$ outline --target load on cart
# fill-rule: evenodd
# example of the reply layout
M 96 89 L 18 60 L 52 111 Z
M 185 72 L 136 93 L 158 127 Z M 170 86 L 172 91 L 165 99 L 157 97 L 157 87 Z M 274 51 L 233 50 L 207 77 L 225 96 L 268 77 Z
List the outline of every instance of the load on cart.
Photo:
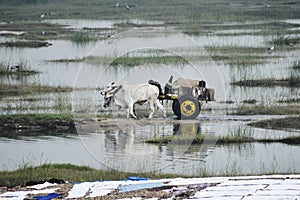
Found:
M 201 110 L 201 105 L 200 101 L 214 101 L 215 90 L 211 88 L 206 88 L 206 82 L 202 80 L 195 80 L 184 78 L 179 78 L 173 82 L 173 76 L 171 76 L 169 80 L 166 84 L 163 91 L 161 85 L 157 81 L 149 80 L 148 83 L 154 85 L 156 85 L 159 89 L 159 94 L 158 98 L 162 101 L 165 100 L 169 100 L 173 101 L 172 104 L 172 109 L 174 113 L 178 118 L 183 119 L 192 119 L 196 118 L 199 114 Z

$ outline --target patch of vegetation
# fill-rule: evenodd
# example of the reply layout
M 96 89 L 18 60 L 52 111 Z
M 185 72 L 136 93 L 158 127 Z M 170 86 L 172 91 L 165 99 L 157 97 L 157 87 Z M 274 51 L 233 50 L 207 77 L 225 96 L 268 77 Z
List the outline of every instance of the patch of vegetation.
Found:
M 258 47 L 252 47 L 234 46 L 206 46 L 205 49 L 209 52 L 213 54 L 222 55 L 226 55 L 236 54 L 241 55 L 258 54 L 262 54 L 266 52 L 266 48 Z M 258 57 L 261 58 L 263 57 Z M 264 56 L 263 58 L 265 58 Z
M 147 143 L 163 145 L 167 144 L 186 145 L 186 144 L 193 145 L 202 145 L 204 141 L 206 145 L 207 144 L 215 144 L 222 145 L 226 144 L 245 143 L 252 142 L 265 143 L 280 142 L 288 144 L 300 144 L 300 136 L 293 136 L 284 138 L 274 139 L 270 138 L 266 139 L 257 139 L 241 134 L 234 135 L 218 136 L 207 136 L 200 134 L 198 135 L 176 135 L 159 138 L 155 138 L 149 139 L 145 141 Z
M 246 142 L 251 142 L 255 141 L 254 138 L 242 135 L 236 135 L 218 136 L 220 137 L 214 136 L 207 136 L 202 134 L 192 135 L 189 134 L 185 135 L 176 135 L 168 136 L 161 138 L 152 138 L 145 141 L 146 143 L 157 144 L 190 144 L 194 145 L 201 144 L 205 141 L 206 145 L 207 143 L 220 144 L 228 144 Z
M 4 84 L 0 84 L 0 96 L 8 95 L 12 96 L 17 95 L 34 94 L 43 93 L 52 93 L 67 92 L 71 92 L 73 89 L 69 87 L 59 87 L 61 86 L 55 87 L 48 86 L 34 85 L 16 85 Z
M 264 79 L 254 79 L 242 80 L 230 83 L 233 85 L 246 87 L 268 87 L 281 86 L 296 87 L 300 86 L 300 76 L 296 76 L 292 74 L 291 75 L 291 76 L 287 78 L 283 79 L 276 79 L 272 78 Z
M 73 43 L 82 44 L 87 43 L 91 41 L 95 41 L 98 39 L 94 37 L 90 37 L 92 36 L 87 32 L 75 32 L 71 37 L 71 41 L 75 42 Z
M 294 61 L 293 68 L 293 69 L 298 70 L 300 69 L 300 61 L 296 61 L 295 63 Z
M 234 66 L 249 66 L 262 64 L 267 62 L 267 59 L 275 58 L 275 56 L 266 56 L 260 55 L 242 54 L 231 54 L 227 55 L 223 54 L 217 55 L 219 54 L 215 54 L 211 56 L 213 60 L 218 61 L 224 61 L 228 63 L 229 65 Z
M 11 65 L 8 63 L 0 62 L 0 75 L 11 75 L 9 74 L 21 75 L 25 76 L 28 75 L 32 75 L 40 73 L 39 71 L 31 69 L 28 67 L 27 67 L 26 63 L 22 62 L 21 62 L 16 65 Z
M 48 42 L 38 41 L 15 41 L 13 42 L 8 42 L 0 43 L 0 46 L 11 47 L 16 47 L 20 48 L 25 47 L 30 48 L 34 48 L 47 47 L 52 45 L 52 44 Z
M 294 98 L 290 99 L 283 99 L 276 102 L 280 103 L 300 103 L 300 98 Z
M 300 107 L 298 106 L 293 105 L 281 106 L 271 106 L 259 105 L 256 105 L 252 106 L 241 106 L 237 108 L 235 112 L 229 114 L 240 115 L 296 115 L 300 113 Z
M 78 58 L 80 59 L 63 59 L 51 60 L 47 60 L 47 62 L 52 62 L 65 63 L 63 62 L 67 63 L 71 63 L 82 62 L 86 59 L 82 58 Z
M 26 185 L 27 182 L 32 181 L 37 181 L 48 180 L 54 178 L 61 180 L 72 182 L 96 181 L 113 180 L 126 180 L 128 177 L 133 176 L 146 177 L 151 179 L 166 178 L 174 178 L 178 176 L 174 174 L 160 174 L 152 172 L 146 173 L 135 173 L 123 172 L 111 169 L 107 170 L 99 170 L 84 166 L 77 166 L 70 164 L 45 164 L 37 167 L 25 166 L 17 170 L 13 171 L 0 171 L 0 186 L 5 186 L 9 187 L 22 186 Z
M 70 114 L 15 114 L 11 115 L 0 115 L 0 130 L 4 135 L 4 131 L 20 131 L 25 132 L 29 131 L 32 132 L 37 131 L 40 133 L 51 131 L 55 131 L 59 132 L 63 131 L 70 132 L 76 132 L 75 123 L 74 125 L 73 116 Z
M 4 23 L 0 24 L 0 30 L 7 31 L 21 31 L 25 33 L 19 36 L 18 35 L 18 39 L 29 40 L 38 42 L 39 41 L 49 40 L 54 39 L 61 39 L 66 37 L 71 34 L 71 30 L 70 29 L 66 29 L 65 26 L 43 22 L 35 21 L 37 22 L 31 21 L 25 21 L 24 20 L 20 21 L 11 23 L 10 22 L 6 24 Z M 15 45 L 19 45 L 20 47 L 20 44 L 13 44 Z
M 254 104 L 258 102 L 254 99 L 249 99 L 247 100 L 242 101 L 242 103 L 249 104 Z
M 299 37 L 293 38 L 289 37 L 285 35 L 279 34 L 278 33 L 275 37 L 274 35 L 270 41 L 267 41 L 267 44 L 278 46 L 292 46 L 297 44 L 300 43 L 300 39 Z
M 187 64 L 187 62 L 184 58 L 177 56 L 155 56 L 137 57 L 132 57 L 126 56 L 128 57 L 122 57 L 118 58 L 111 63 L 110 65 L 113 66 L 117 66 L 121 65 L 128 66 L 136 66 L 144 64 L 170 64 L 168 63 L 177 64 Z
M 300 131 L 300 118 L 299 116 L 297 117 L 289 117 L 277 119 L 264 120 L 256 122 L 250 123 L 249 125 L 261 128 L 272 129 L 299 129 Z M 299 145 L 300 141 L 300 137 L 298 137 L 293 140 L 292 139 L 294 138 L 291 138 L 287 139 L 298 143 Z
M 277 1 L 265 0 L 261 2 L 246 1 L 248 2 L 239 1 L 236 5 L 226 1 L 212 1 L 208 2 L 203 0 L 193 0 L 185 2 L 179 0 L 167 1 L 150 0 L 150 1 L 143 0 L 136 2 L 128 2 L 131 9 L 127 10 L 124 3 L 117 8 L 115 5 L 116 3 L 109 0 L 103 0 L 100 2 L 95 0 L 91 0 L 87 2 L 83 2 L 79 0 L 67 0 L 63 1 L 55 0 L 50 1 L 32 0 L 28 1 L 16 0 L 4 0 L 1 5 L 0 14 L 0 18 L 5 21 L 10 20 L 34 20 L 41 19 L 40 16 L 43 13 L 55 11 L 56 15 L 52 16 L 47 16 L 44 18 L 66 18 L 103 19 L 134 19 L 161 20 L 170 23 L 178 22 L 212 22 L 235 21 L 267 20 L 286 19 L 300 19 L 299 6 L 296 2 L 293 6 L 283 1 Z M 188 23 L 184 24 L 188 27 Z

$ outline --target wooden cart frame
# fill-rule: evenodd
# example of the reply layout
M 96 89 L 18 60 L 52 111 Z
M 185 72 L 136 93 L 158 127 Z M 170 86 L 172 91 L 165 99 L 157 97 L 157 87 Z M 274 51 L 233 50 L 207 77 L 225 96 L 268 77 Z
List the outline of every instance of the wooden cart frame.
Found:
M 166 84 L 163 91 L 160 84 L 158 82 L 151 80 L 148 83 L 155 85 L 159 88 L 160 93 L 158 98 L 162 101 L 167 100 L 173 101 L 172 104 L 172 109 L 175 115 L 180 119 L 195 119 L 200 114 L 201 108 L 201 101 L 214 101 L 214 89 L 206 88 L 206 82 L 202 80 L 198 81 L 199 80 L 194 80 L 183 78 L 179 78 L 172 84 L 173 77 L 171 76 L 169 80 Z

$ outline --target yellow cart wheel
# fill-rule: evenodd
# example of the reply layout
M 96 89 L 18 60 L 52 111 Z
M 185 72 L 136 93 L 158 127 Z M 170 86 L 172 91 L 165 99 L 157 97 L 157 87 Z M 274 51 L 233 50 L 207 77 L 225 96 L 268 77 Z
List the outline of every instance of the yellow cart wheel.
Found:
M 200 104 L 198 100 L 193 96 L 189 95 L 185 95 L 180 97 L 179 96 L 178 103 L 179 101 L 180 116 L 178 116 L 179 118 L 184 119 L 194 119 L 199 115 L 200 111 Z

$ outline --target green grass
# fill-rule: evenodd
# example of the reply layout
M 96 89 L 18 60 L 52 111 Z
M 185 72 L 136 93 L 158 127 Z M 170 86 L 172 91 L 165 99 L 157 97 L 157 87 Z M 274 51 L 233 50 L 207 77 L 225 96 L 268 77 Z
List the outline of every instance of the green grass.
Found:
M 37 41 L 49 40 L 54 39 L 61 39 L 71 34 L 70 30 L 65 28 L 65 26 L 57 24 L 53 24 L 44 22 L 27 20 L 23 20 L 21 21 L 17 21 L 13 23 L 4 24 L 0 24 L 0 30 L 18 31 L 22 31 L 25 33 L 19 36 L 18 35 L 18 39 L 32 40 Z
M 9 75 L 13 74 L 22 76 L 31 75 L 37 74 L 40 73 L 39 71 L 32 69 L 27 66 L 28 64 L 25 62 L 20 62 L 15 66 L 19 66 L 19 69 L 14 71 L 10 69 L 12 68 L 10 67 L 14 66 L 9 63 L 4 62 L 0 62 L 0 75 Z
M 88 32 L 75 32 L 71 37 L 71 41 L 75 42 L 73 43 L 82 44 L 87 43 L 91 41 L 96 41 L 97 39 L 96 37 L 92 37 Z
M 48 180 L 54 178 L 71 182 L 97 181 L 110 180 L 126 180 L 128 177 L 133 176 L 146 177 L 151 179 L 166 178 L 174 178 L 178 175 L 170 174 L 160 174 L 152 172 L 153 173 L 135 173 L 121 172 L 113 169 L 107 170 L 97 170 L 89 167 L 83 166 L 77 166 L 70 164 L 45 164 L 37 167 L 25 166 L 17 170 L 13 171 L 0 171 L 0 186 L 15 187 L 13 186 L 25 185 L 29 181 L 35 181 Z
M 45 133 L 49 131 L 55 131 L 59 132 L 63 131 L 70 132 L 76 132 L 75 124 L 74 123 L 73 116 L 70 114 L 13 114 L 11 115 L 0 115 L 0 130 L 5 131 L 9 131 L 36 132 Z
M 257 100 L 253 99 L 249 99 L 247 100 L 243 100 L 242 103 L 249 104 L 253 104 L 257 103 Z
M 178 56 L 155 56 L 137 57 L 133 57 L 125 56 L 127 57 L 122 57 L 118 58 L 111 63 L 110 65 L 113 66 L 117 66 L 121 65 L 126 66 L 136 66 L 144 64 L 185 64 L 189 63 L 183 58 Z
M 280 103 L 300 103 L 300 98 L 293 98 L 289 99 L 283 99 L 276 102 Z
M 53 62 L 56 63 L 54 62 L 61 63 L 71 63 L 82 62 L 86 59 L 82 58 L 78 58 L 80 59 L 61 59 L 51 60 L 47 60 L 47 62 Z
M 282 34 L 278 34 L 274 36 L 273 36 L 271 40 L 266 42 L 268 44 L 278 46 L 292 46 L 300 43 L 300 37 L 298 37 L 292 38 Z
M 258 47 L 251 47 L 233 46 L 206 46 L 205 49 L 212 54 L 222 55 L 227 54 L 232 55 L 242 55 L 257 54 L 261 54 L 266 53 L 266 48 Z M 257 57 L 260 58 L 266 58 L 264 57 Z
M 12 42 L 8 42 L 0 43 L 0 46 L 9 47 L 26 48 L 24 47 L 30 48 L 34 48 L 47 47 L 53 45 L 47 42 L 41 41 L 14 41 Z
M 296 115 L 300 113 L 300 106 L 295 105 L 277 106 L 258 105 L 250 106 L 243 105 L 239 107 L 232 113 L 229 114 L 240 115 Z
M 292 68 L 296 70 L 299 70 L 300 68 L 300 61 L 296 61 L 296 63 L 295 61 Z
M 207 136 L 202 134 L 192 135 L 189 134 L 185 135 L 176 135 L 168 136 L 161 138 L 152 138 L 145 141 L 146 143 L 157 144 L 187 144 L 198 145 L 203 144 L 204 140 L 207 145 L 207 143 L 220 144 L 228 144 L 246 142 L 251 142 L 255 141 L 254 138 L 239 134 L 235 135 L 219 136 L 220 137 L 214 136 Z
M 67 92 L 71 92 L 73 89 L 69 87 L 59 87 L 61 86 L 55 87 L 50 86 L 32 85 L 14 85 L 4 84 L 0 84 L 0 96 L 9 95 L 9 96 L 16 95 L 36 94 L 45 93 L 52 93 Z
M 299 129 L 300 131 L 300 118 L 299 116 L 297 117 L 289 117 L 277 119 L 264 120 L 256 122 L 250 123 L 249 125 L 261 128 L 274 129 Z M 299 138 L 297 140 L 299 143 Z
M 41 13 L 55 11 L 56 15 L 50 18 L 78 18 L 109 19 L 135 19 L 160 20 L 168 22 L 207 22 L 238 21 L 265 20 L 288 19 L 300 19 L 299 8 L 299 4 L 295 3 L 292 5 L 288 2 L 282 0 L 278 1 L 264 0 L 259 2 L 253 1 L 235 1 L 236 5 L 230 4 L 230 2 L 223 0 L 213 0 L 208 2 L 203 0 L 195 0 L 185 1 L 175 0 L 171 1 L 145 0 L 127 2 L 132 10 L 127 11 L 123 2 L 120 8 L 115 7 L 116 2 L 108 0 L 97 1 L 97 0 L 82 1 L 78 0 L 67 0 L 63 1 L 55 0 L 50 1 L 32 0 L 29 1 L 15 0 L 10 1 L 4 0 L 1 5 L 0 12 L 0 18 L 3 20 L 38 20 Z
M 145 141 L 146 143 L 162 145 L 168 144 L 168 145 L 172 144 L 173 145 L 199 145 L 208 144 L 224 145 L 228 144 L 247 143 L 251 142 L 264 143 L 268 143 L 279 142 L 289 144 L 300 144 L 300 136 L 294 136 L 282 138 L 274 139 L 270 138 L 260 139 L 256 139 L 250 136 L 246 136 L 245 134 L 241 133 L 236 133 L 238 134 L 234 134 L 223 136 L 206 136 L 201 134 L 199 135 L 174 135 L 165 137 L 157 138 L 152 138 Z M 262 123 L 256 122 L 250 124 L 248 124 L 253 126 L 265 128 L 270 128 L 264 124 L 264 121 L 260 122 Z M 300 129 L 298 124 L 295 126 L 292 127 Z M 284 119 L 282 123 L 283 123 L 290 120 L 290 117 L 289 119 L 287 118 L 285 122 Z M 299 122 L 299 118 L 295 119 L 292 119 L 292 121 L 298 120 Z M 271 128 L 276 129 L 280 129 L 277 127 L 272 126 L 274 127 Z M 296 124 L 292 123 L 290 123 L 294 125 Z
M 210 53 L 213 60 L 218 61 L 223 61 L 228 63 L 229 65 L 234 66 L 251 66 L 261 64 L 268 62 L 269 59 L 279 58 L 278 56 L 268 55 L 266 55 L 267 51 L 266 52 L 266 48 L 256 47 L 250 47 L 228 46 L 220 46 L 222 47 L 214 46 L 206 46 L 205 49 Z
M 298 76 L 291 74 L 290 77 L 283 79 L 268 78 L 266 79 L 249 79 L 237 81 L 230 83 L 233 85 L 247 87 L 267 87 L 282 86 L 295 87 L 299 87 L 300 85 L 300 76 Z

